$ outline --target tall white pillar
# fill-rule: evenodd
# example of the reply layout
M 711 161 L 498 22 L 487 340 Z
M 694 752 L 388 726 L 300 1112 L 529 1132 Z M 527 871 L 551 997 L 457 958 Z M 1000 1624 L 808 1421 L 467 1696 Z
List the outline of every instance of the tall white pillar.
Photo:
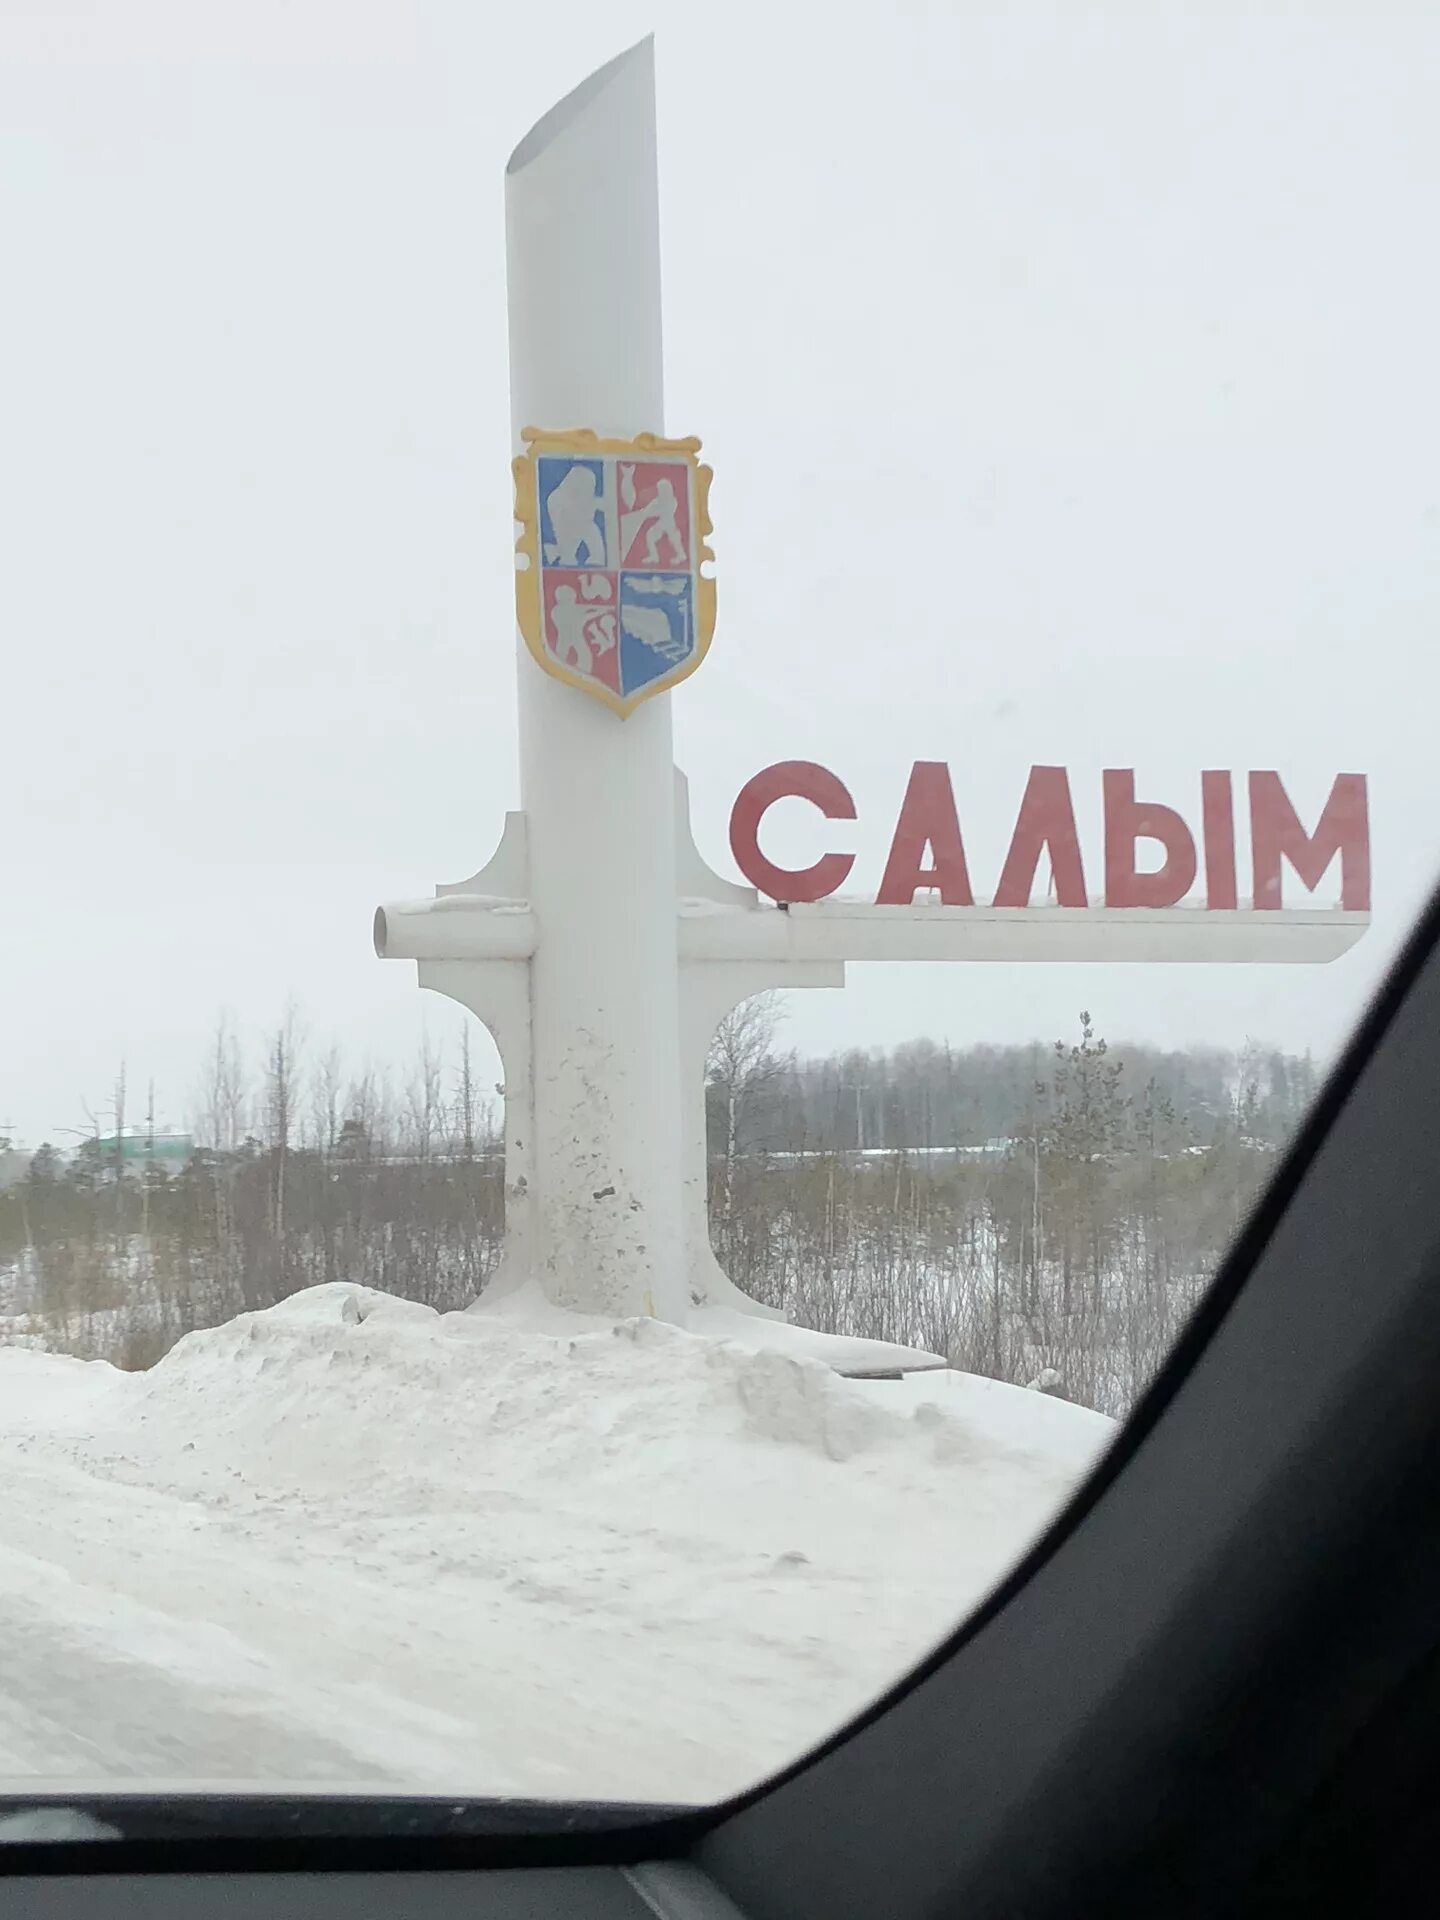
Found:
M 533 1268 L 552 1301 L 589 1311 L 684 1320 L 686 1301 L 682 1192 L 674 779 L 669 697 L 654 697 L 624 719 L 540 669 L 521 641 L 518 652 L 522 806 L 528 822 L 530 888 L 539 941 L 531 963 L 532 1183 L 528 1203 Z M 539 121 L 511 155 L 506 181 L 512 427 L 518 454 L 522 428 L 588 428 L 617 437 L 664 430 L 653 49 L 647 39 L 590 77 Z

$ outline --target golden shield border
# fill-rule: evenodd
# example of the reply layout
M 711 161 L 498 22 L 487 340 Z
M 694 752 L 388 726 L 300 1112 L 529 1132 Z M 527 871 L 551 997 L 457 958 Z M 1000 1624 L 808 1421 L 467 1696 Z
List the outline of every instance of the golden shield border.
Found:
M 709 513 L 709 489 L 713 471 L 697 459 L 702 442 L 693 436 L 673 440 L 645 432 L 630 439 L 601 437 L 588 428 L 556 431 L 525 427 L 520 434 L 527 450 L 511 462 L 515 485 L 515 517 L 520 529 L 514 552 L 527 561 L 516 569 L 516 609 L 519 628 L 533 657 L 545 672 L 598 699 L 623 718 L 650 697 L 669 691 L 697 670 L 709 649 L 715 625 L 716 582 L 701 571 L 705 563 L 715 559 L 707 538 L 713 531 Z M 632 696 L 621 696 L 562 665 L 545 645 L 542 620 L 537 461 L 542 454 L 632 454 L 683 457 L 693 474 L 692 572 L 695 583 L 696 644 L 689 661 Z

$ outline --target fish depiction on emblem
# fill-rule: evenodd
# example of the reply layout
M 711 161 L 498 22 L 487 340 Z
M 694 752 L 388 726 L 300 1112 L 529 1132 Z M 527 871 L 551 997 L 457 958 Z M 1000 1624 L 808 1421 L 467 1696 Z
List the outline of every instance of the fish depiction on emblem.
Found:
M 645 433 L 631 440 L 601 438 L 589 430 L 554 432 L 526 428 L 525 452 L 514 461 L 517 522 L 517 620 L 530 651 L 544 671 L 593 695 L 623 716 L 647 698 L 670 689 L 696 669 L 708 648 L 715 619 L 715 582 L 702 568 L 710 562 L 708 500 L 710 469 L 697 461 L 698 439 L 669 440 Z

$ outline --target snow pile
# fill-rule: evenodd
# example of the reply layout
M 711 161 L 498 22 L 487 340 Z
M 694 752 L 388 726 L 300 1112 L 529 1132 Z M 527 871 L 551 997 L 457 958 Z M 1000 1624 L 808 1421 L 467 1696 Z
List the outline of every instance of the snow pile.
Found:
M 1056 1509 L 1114 1432 L 1111 1421 L 1039 1394 L 949 1372 L 876 1383 L 842 1379 L 818 1364 L 637 1320 L 545 1332 L 517 1313 L 443 1314 L 358 1287 L 334 1284 L 186 1339 L 146 1375 L 14 1348 L 0 1358 L 0 1776 L 397 1785 L 427 1792 L 676 1801 L 724 1796 L 797 1756 L 887 1686 L 979 1600 Z

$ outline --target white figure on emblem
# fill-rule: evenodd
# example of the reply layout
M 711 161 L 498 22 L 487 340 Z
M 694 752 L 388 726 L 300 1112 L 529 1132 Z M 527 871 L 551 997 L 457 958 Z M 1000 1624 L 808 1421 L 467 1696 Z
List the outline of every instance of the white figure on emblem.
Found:
M 599 517 L 603 502 L 602 486 L 591 468 L 578 463 L 572 465 L 548 495 L 546 504 L 555 541 L 546 544 L 545 555 L 549 564 L 570 567 L 580 565 L 580 550 L 584 547 L 588 566 L 599 567 L 606 565 L 606 548 Z
M 648 523 L 645 564 L 660 565 L 659 544 L 662 540 L 669 544 L 673 565 L 685 564 L 685 551 L 677 520 L 678 502 L 673 483 L 663 476 L 657 483 L 654 499 L 648 506 L 636 509 L 634 505 L 636 496 L 633 465 L 621 464 L 620 469 L 620 493 L 622 506 L 632 510 L 621 513 L 621 555 L 628 555 L 635 540 Z
M 567 584 L 558 587 L 548 616 L 556 657 L 560 662 L 586 675 L 593 674 L 595 653 L 606 653 L 615 647 L 615 620 L 612 612 L 579 602 L 574 588 Z

